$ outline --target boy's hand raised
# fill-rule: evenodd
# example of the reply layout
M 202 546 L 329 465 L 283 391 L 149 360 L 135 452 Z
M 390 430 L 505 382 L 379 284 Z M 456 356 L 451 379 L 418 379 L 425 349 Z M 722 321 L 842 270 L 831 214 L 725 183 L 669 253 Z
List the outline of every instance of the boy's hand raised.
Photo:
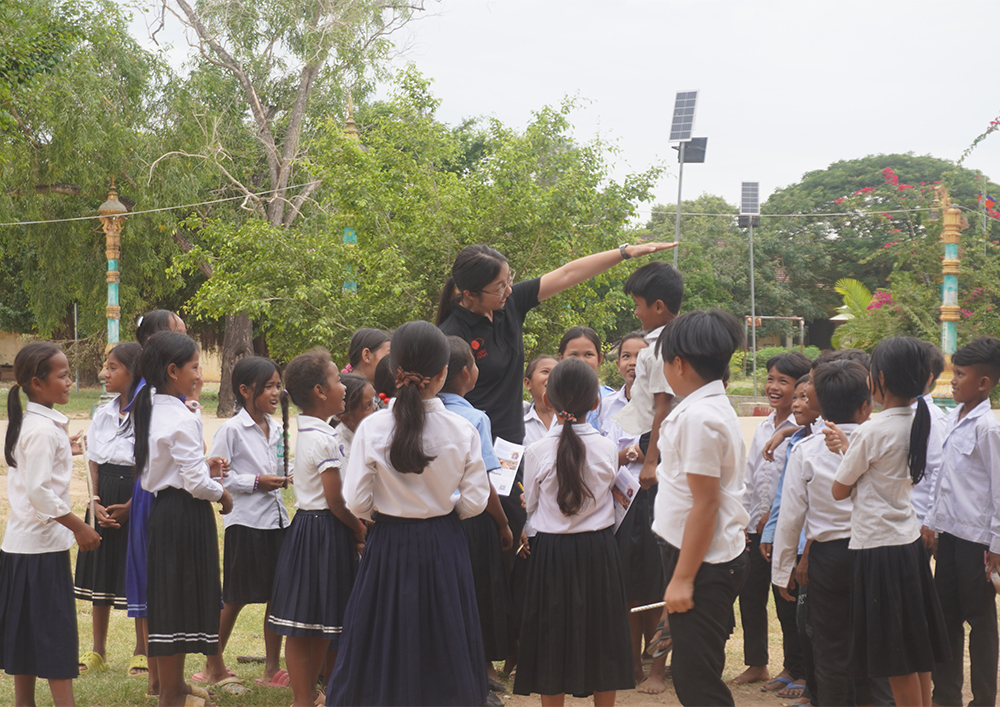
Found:
M 831 452 L 838 453 L 842 455 L 847 451 L 849 444 L 846 434 L 834 423 L 826 420 L 825 425 L 822 431 L 826 439 L 826 445 Z

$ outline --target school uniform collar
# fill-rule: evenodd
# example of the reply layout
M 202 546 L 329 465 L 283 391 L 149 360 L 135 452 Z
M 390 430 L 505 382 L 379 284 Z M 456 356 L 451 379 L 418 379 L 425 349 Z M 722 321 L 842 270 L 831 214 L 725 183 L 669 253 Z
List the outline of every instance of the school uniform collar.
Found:
M 307 415 L 301 413 L 297 415 L 297 430 L 300 432 L 315 431 L 332 436 L 337 436 L 335 430 L 323 419 Z
M 31 413 L 46 417 L 62 427 L 68 427 L 69 418 L 59 411 L 47 406 L 28 401 L 26 408 L 26 413 Z
M 721 380 L 713 380 L 700 387 L 686 397 L 682 399 L 678 405 L 672 409 L 667 419 L 676 419 L 684 409 L 701 400 L 719 396 L 725 396 L 725 388 Z
M 644 335 L 644 339 L 648 345 L 655 346 L 658 339 L 665 326 L 663 325 L 652 330 L 648 332 Z
M 599 435 L 600 433 L 590 424 L 584 419 L 580 419 L 574 425 L 574 431 L 580 436 Z M 549 436 L 559 436 L 562 431 L 563 425 L 558 423 L 556 417 L 553 423 L 546 433 Z
M 908 416 L 912 415 L 912 410 L 908 405 L 903 407 L 895 407 L 883 410 L 879 415 L 890 416 Z
M 437 396 L 446 406 L 449 404 L 475 409 L 473 405 L 467 401 L 464 397 L 453 393 L 442 392 Z
M 975 407 L 968 411 L 962 420 L 958 420 L 957 415 L 961 414 L 960 411 L 964 408 L 965 404 L 963 403 L 956 408 L 956 427 L 966 423 L 968 421 L 978 418 L 991 411 L 990 399 L 988 398 Z
M 540 417 L 537 412 L 534 402 L 530 403 L 527 411 L 524 415 L 525 422 L 533 419 L 541 422 Z
M 629 398 L 625 395 L 626 388 L 624 385 L 616 391 L 609 393 L 607 397 L 613 399 L 608 402 L 612 402 L 615 400 L 620 400 L 626 404 L 629 402 Z
M 260 429 L 258 424 L 252 417 L 245 407 L 241 406 L 235 417 L 244 427 L 249 428 L 256 427 Z M 264 415 L 268 425 L 268 435 L 276 424 L 270 415 Z
M 335 429 L 335 431 L 344 442 L 351 444 L 356 433 L 350 429 L 345 423 L 341 422 Z
M 444 411 L 446 409 L 441 398 L 436 396 L 434 397 L 423 401 L 425 406 L 426 412 Z M 468 407 L 472 407 L 470 403 Z
M 505 308 L 493 311 L 493 316 L 492 320 L 484 315 L 472 311 L 464 307 L 457 302 L 452 309 L 451 316 L 455 316 L 462 321 L 471 327 L 477 324 L 484 323 L 491 326 L 495 323 L 499 313 L 503 312 Z
M 164 404 L 174 406 L 178 406 L 189 412 L 190 410 L 182 399 L 172 395 L 159 393 L 153 389 L 153 403 Z

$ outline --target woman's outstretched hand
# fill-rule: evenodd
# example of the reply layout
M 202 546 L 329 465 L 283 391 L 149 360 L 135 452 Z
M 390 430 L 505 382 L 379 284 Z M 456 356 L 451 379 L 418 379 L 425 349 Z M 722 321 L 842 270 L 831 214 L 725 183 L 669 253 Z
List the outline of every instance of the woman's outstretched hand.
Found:
M 626 253 L 632 258 L 640 257 L 676 247 L 679 243 L 675 242 L 667 243 L 661 242 L 647 242 L 627 246 L 625 249 Z

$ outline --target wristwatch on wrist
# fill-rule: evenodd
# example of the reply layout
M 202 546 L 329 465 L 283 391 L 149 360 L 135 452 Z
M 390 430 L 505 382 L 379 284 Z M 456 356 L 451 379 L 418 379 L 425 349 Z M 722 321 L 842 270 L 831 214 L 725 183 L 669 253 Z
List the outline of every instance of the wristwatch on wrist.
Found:
M 621 254 L 623 260 L 631 259 L 632 256 L 628 254 L 626 248 L 632 244 L 626 243 L 622 243 L 618 248 Z

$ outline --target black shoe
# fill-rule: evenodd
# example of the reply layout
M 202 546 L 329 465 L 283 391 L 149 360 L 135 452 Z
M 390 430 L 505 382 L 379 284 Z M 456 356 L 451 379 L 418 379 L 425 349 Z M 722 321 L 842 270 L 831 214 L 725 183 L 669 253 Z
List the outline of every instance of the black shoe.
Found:
M 506 687 L 497 680 L 487 677 L 489 691 L 502 693 L 506 692 Z
M 486 701 L 479 707 L 504 707 L 504 703 L 497 695 L 492 692 L 490 692 L 487 697 Z

